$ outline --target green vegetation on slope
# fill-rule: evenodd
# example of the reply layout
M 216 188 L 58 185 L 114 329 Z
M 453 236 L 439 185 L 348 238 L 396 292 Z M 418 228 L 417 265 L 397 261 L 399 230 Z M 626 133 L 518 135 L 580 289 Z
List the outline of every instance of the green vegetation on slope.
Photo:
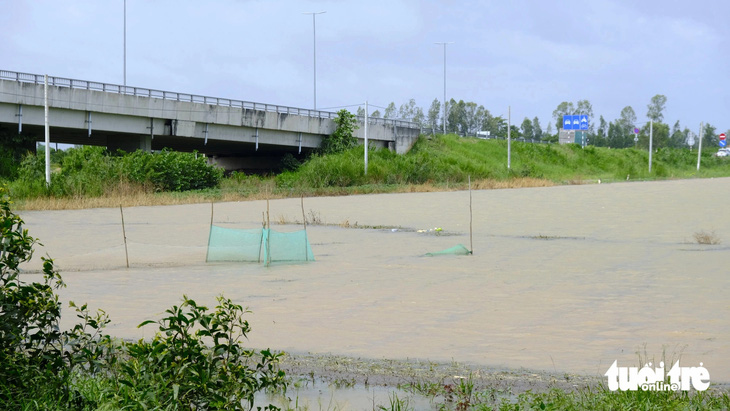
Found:
M 302 163 L 296 160 L 283 162 L 288 170 L 276 175 L 263 176 L 234 173 L 224 178 L 221 170 L 207 164 L 205 158 L 193 154 L 168 151 L 153 154 L 141 152 L 113 155 L 98 147 L 80 147 L 67 150 L 54 166 L 51 187 L 45 186 L 43 154 L 28 155 L 18 167 L 18 177 L 9 183 L 10 192 L 22 208 L 31 209 L 100 207 L 123 205 L 177 204 L 215 200 L 222 201 L 276 197 L 361 194 L 383 192 L 428 191 L 465 188 L 469 175 L 477 188 L 540 186 L 602 181 L 606 182 L 617 181 L 730 176 L 730 158 L 713 157 L 714 149 L 703 152 L 701 171 L 696 171 L 697 153 L 686 149 L 662 148 L 654 152 L 652 172 L 648 172 L 648 151 L 640 149 L 612 149 L 603 147 L 511 142 L 511 169 L 507 168 L 507 142 L 503 140 L 484 140 L 447 135 L 419 139 L 407 154 L 399 155 L 386 149 L 370 150 L 368 174 L 364 173 L 364 147 L 358 146 L 332 153 L 318 152 Z
M 52 173 L 50 186 L 46 188 L 44 154 L 40 152 L 36 154 L 28 153 L 18 167 L 17 178 L 8 185 L 14 198 L 30 198 L 47 196 L 56 197 L 94 197 L 103 196 L 119 190 L 121 186 L 135 185 L 151 191 L 183 191 L 214 187 L 218 185 L 223 175 L 222 170 L 208 164 L 204 157 L 198 157 L 193 153 L 184 153 L 165 150 L 158 153 L 147 153 L 142 151 L 121 155 L 111 155 L 103 147 L 89 146 L 68 149 L 60 159 L 60 171 Z
M 584 149 L 575 144 L 560 145 L 511 142 L 511 169 L 507 168 L 507 142 L 503 140 L 483 140 L 446 135 L 419 139 L 408 154 L 398 155 L 386 149 L 370 151 L 368 174 L 364 174 L 364 154 L 362 145 L 339 154 L 316 155 L 295 171 L 285 172 L 277 177 L 277 186 L 292 188 L 317 188 L 387 184 L 464 183 L 470 175 L 473 179 L 489 179 L 504 180 L 516 177 L 529 177 L 550 180 L 557 183 L 562 183 L 579 180 L 598 180 L 611 181 L 631 179 L 651 179 L 730 176 L 730 163 L 723 158 L 713 157 L 710 151 L 703 153 L 701 172 L 696 171 L 697 153 L 682 149 L 663 148 L 654 153 L 652 172 L 648 172 L 648 152 L 635 149 L 613 149 L 589 146 Z

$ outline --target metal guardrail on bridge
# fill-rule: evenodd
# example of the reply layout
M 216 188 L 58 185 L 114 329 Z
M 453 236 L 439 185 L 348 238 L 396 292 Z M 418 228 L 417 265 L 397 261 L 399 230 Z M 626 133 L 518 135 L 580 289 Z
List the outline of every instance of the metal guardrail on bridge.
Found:
M 48 76 L 49 85 L 79 89 L 92 90 L 136 96 L 178 101 L 257 110 L 328 119 L 333 119 L 337 117 L 336 113 L 331 112 L 260 103 L 174 92 L 113 84 L 66 78 L 52 76 Z M 0 79 L 37 84 L 44 84 L 45 80 L 44 75 L 17 72 L 4 70 L 0 70 Z M 394 119 L 370 118 L 370 124 L 378 123 L 400 127 L 413 128 L 421 128 L 418 124 L 413 122 Z

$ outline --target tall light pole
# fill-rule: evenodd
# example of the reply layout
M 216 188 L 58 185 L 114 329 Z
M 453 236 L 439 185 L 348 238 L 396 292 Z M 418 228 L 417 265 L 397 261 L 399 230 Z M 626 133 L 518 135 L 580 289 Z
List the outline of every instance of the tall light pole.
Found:
M 126 0 L 124 0 L 123 21 L 123 77 L 123 84 L 125 88 L 125 94 L 126 92 Z
M 326 11 L 321 11 L 317 12 L 304 12 L 301 14 L 311 14 L 313 19 L 313 46 L 314 76 L 313 74 L 314 80 L 314 110 L 318 109 L 317 108 L 316 99 L 316 15 L 326 13 Z
M 446 93 L 446 45 L 454 43 L 452 42 L 436 42 L 435 44 L 443 46 L 444 76 L 444 98 L 443 105 L 444 103 L 443 118 L 443 133 L 446 134 L 446 114 L 447 110 Z

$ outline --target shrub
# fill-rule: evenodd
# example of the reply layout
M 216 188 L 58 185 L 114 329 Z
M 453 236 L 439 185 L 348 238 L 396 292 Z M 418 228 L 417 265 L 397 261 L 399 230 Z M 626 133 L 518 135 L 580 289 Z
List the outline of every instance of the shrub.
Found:
M 0 127 L 0 178 L 13 179 L 17 178 L 19 163 L 26 154 L 34 150 L 35 140 L 32 136 L 22 135 L 1 126 Z
M 131 180 L 140 183 L 152 183 L 159 191 L 183 191 L 216 187 L 219 183 L 223 176 L 223 170 L 207 163 L 206 158 L 202 156 L 198 157 L 195 153 L 184 153 L 165 150 L 159 153 L 149 153 L 139 150 L 122 158 L 124 174 Z
M 243 315 L 249 311 L 221 296 L 213 313 L 185 296 L 182 304 L 165 311 L 169 315 L 159 321 L 159 331 L 152 340 L 133 343 L 116 341 L 101 332 L 110 321 L 103 311 L 91 315 L 85 305 L 70 304 L 81 321 L 68 331 L 60 331 L 61 304 L 54 290 L 65 286 L 51 259 L 43 257 L 43 282 L 27 283 L 20 279 L 20 265 L 30 260 L 37 240 L 29 235 L 21 218 L 10 210 L 10 199 L 6 187 L 0 186 L 0 365 L 0 409 L 252 409 L 255 392 L 266 389 L 286 390 L 285 374 L 276 367 L 280 356 L 268 350 L 257 351 L 244 348 L 241 342 L 251 330 Z M 276 409 L 269 405 L 263 409 Z M 154 321 L 145 321 L 142 326 Z
M 244 349 L 240 341 L 248 336 L 250 325 L 242 316 L 250 311 L 221 296 L 213 313 L 184 296 L 181 306 L 174 306 L 166 311 L 167 316 L 158 321 L 159 331 L 152 340 L 126 344 L 126 350 L 130 358 L 119 367 L 120 396 L 126 400 L 116 405 L 121 407 L 130 400 L 144 408 L 179 406 L 189 409 L 249 409 L 253 406 L 254 394 L 258 391 L 268 389 L 277 390 L 286 388 L 285 374 L 275 366 L 282 354 L 274 354 L 268 350 L 257 351 Z M 147 320 L 139 326 L 156 322 Z
M 324 139 L 321 146 L 321 151 L 326 154 L 343 152 L 353 147 L 357 144 L 357 140 L 353 135 L 354 131 L 358 128 L 356 116 L 345 109 L 338 111 L 337 116 L 334 121 L 337 126 L 333 134 Z
M 23 224 L 22 219 L 10 210 L 10 200 L 6 187 L 0 187 L 0 296 L 0 386 L 0 409 L 20 409 L 21 405 L 41 397 L 51 398 L 59 408 L 81 408 L 86 403 L 71 389 L 71 373 L 78 365 L 94 372 L 97 359 L 104 353 L 104 346 L 109 340 L 87 333 L 87 327 L 98 329 L 106 325 L 104 314 L 89 315 L 85 306 L 76 307 L 78 316 L 85 320 L 69 331 L 60 332 L 59 327 L 61 305 L 54 290 L 64 286 L 61 277 L 55 269 L 51 259 L 43 258 L 43 282 L 26 283 L 20 279 L 20 264 L 30 260 L 37 240 L 29 235 Z

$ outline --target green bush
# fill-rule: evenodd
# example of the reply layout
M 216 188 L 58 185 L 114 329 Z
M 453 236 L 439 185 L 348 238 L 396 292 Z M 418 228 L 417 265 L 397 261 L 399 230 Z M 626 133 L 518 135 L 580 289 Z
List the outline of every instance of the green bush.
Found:
M 29 152 L 34 151 L 35 139 L 31 136 L 19 134 L 14 130 L 0 126 L 0 178 L 12 180 L 16 178 L 18 173 L 18 167 L 22 158 Z
M 328 136 L 322 141 L 321 152 L 325 154 L 338 153 L 348 150 L 355 146 L 357 144 L 357 140 L 353 135 L 354 131 L 358 129 L 356 116 L 345 109 L 343 109 L 337 112 L 337 117 L 333 120 L 336 124 L 336 128 L 332 135 Z
M 118 161 L 109 155 L 104 147 L 92 146 L 81 146 L 81 147 L 69 149 L 63 160 L 60 173 L 54 173 L 51 180 L 51 194 L 61 197 L 66 196 L 72 197 L 89 196 L 94 197 L 103 195 L 122 180 L 123 172 Z
M 130 400 L 144 408 L 165 407 L 181 404 L 185 409 L 248 409 L 253 406 L 254 394 L 261 390 L 286 390 L 285 373 L 274 367 L 281 355 L 263 349 L 260 353 L 242 347 L 241 340 L 246 338 L 250 330 L 249 324 L 242 316 L 249 311 L 221 296 L 214 312 L 210 313 L 207 308 L 184 296 L 181 306 L 174 306 L 166 311 L 167 316 L 158 321 L 159 331 L 151 341 L 140 340 L 125 346 L 129 359 L 119 366 L 119 394 L 125 401 L 115 404 L 121 407 Z M 146 320 L 141 326 L 155 322 Z M 150 398 L 150 391 L 156 394 Z
M 102 332 L 111 319 L 102 311 L 92 315 L 85 305 L 80 306 L 70 303 L 80 321 L 69 331 L 60 331 L 61 305 L 54 290 L 65 286 L 51 259 L 43 258 L 43 282 L 26 283 L 20 279 L 20 264 L 30 261 L 36 241 L 23 227 L 23 220 L 11 211 L 8 190 L 0 185 L 0 365 L 0 409 L 252 409 L 255 392 L 262 390 L 286 390 L 285 374 L 276 367 L 281 354 L 247 349 L 241 343 L 250 331 L 249 323 L 242 317 L 249 311 L 221 296 L 213 313 L 185 296 L 181 306 L 173 306 L 159 322 L 159 331 L 151 341 L 126 342 L 114 340 Z M 263 409 L 276 409 L 269 405 Z M 142 326 L 154 321 L 145 321 Z
M 33 246 L 38 243 L 23 227 L 23 220 L 10 210 L 10 200 L 6 187 L 0 187 L 0 297 L 0 389 L 0 409 L 18 409 L 41 398 L 52 401 L 54 407 L 37 407 L 42 408 L 85 408 L 88 404 L 72 387 L 72 372 L 78 368 L 92 372 L 96 371 L 97 359 L 102 356 L 110 339 L 86 332 L 87 328 L 100 329 L 107 321 L 102 313 L 92 317 L 86 310 L 86 306 L 76 307 L 77 315 L 85 320 L 69 331 L 59 331 L 61 305 L 54 290 L 65 286 L 51 259 L 43 257 L 43 282 L 26 283 L 20 279 L 20 265 L 30 260 L 33 254 Z
M 11 191 L 16 198 L 32 198 L 50 195 L 58 197 L 96 197 L 110 193 L 121 184 L 130 181 L 145 186 L 151 186 L 158 191 L 184 191 L 217 187 L 223 176 L 223 170 L 208 164 L 206 158 L 192 153 L 183 153 L 165 150 L 159 153 L 138 152 L 112 156 L 103 147 L 89 146 L 68 149 L 63 156 L 57 156 L 61 160 L 60 171 L 52 173 L 50 188 L 45 185 L 45 161 L 43 153 L 26 155 L 18 167 L 17 177 L 10 185 Z
M 136 152 L 122 157 L 122 169 L 125 175 L 132 181 L 143 184 L 150 183 L 160 191 L 184 191 L 216 187 L 219 183 L 223 176 L 223 170 L 208 164 L 206 158 L 195 153 L 184 153 L 167 150 L 157 153 L 149 153 L 139 150 Z

